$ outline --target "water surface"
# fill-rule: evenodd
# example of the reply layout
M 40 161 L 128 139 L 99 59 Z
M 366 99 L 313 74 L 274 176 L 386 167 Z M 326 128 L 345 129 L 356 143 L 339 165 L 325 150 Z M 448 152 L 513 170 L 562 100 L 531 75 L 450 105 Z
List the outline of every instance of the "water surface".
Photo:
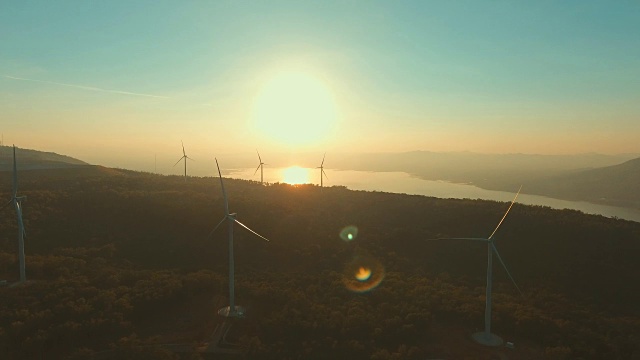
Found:
M 325 169 L 324 186 L 342 185 L 354 190 L 379 191 L 397 193 L 432 196 L 440 198 L 463 198 L 502 201 L 511 201 L 518 189 L 514 188 L 513 192 L 506 192 L 482 189 L 472 185 L 420 179 L 403 172 L 372 172 L 345 170 L 335 170 Z M 557 199 L 543 196 L 526 194 L 526 188 L 522 188 L 523 194 L 519 195 L 518 202 L 524 204 L 546 206 L 557 209 L 574 209 L 590 214 L 597 214 L 640 222 L 640 210 L 596 204 L 583 201 L 573 201 Z M 298 184 L 303 183 L 320 184 L 320 169 L 314 169 L 298 167 L 293 168 L 270 168 L 264 167 L 264 181 L 269 183 L 282 182 Z M 238 169 L 231 172 L 230 177 L 251 180 L 260 181 L 260 170 L 255 174 L 255 169 Z

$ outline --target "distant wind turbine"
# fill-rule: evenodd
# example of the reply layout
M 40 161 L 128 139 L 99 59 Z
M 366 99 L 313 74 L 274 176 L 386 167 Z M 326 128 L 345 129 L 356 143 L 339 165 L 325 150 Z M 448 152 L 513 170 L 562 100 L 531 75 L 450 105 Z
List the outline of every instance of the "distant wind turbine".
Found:
M 266 165 L 266 164 L 262 162 L 259 152 L 256 149 L 258 156 L 259 160 L 259 164 L 254 173 L 254 177 L 257 172 L 259 168 L 261 172 L 261 184 L 263 184 L 263 166 Z
M 209 237 L 212 237 L 214 232 L 227 220 L 228 226 L 228 235 L 229 257 L 229 297 L 230 305 L 219 310 L 218 314 L 225 317 L 240 317 L 244 316 L 245 309 L 235 304 L 234 274 L 233 233 L 233 225 L 236 223 L 258 237 L 268 242 L 269 240 L 251 229 L 236 219 L 237 215 L 238 214 L 229 212 L 228 200 L 218 162 L 216 157 L 216 163 L 220 179 L 221 187 L 224 200 L 224 207 L 225 215 L 223 218 L 211 232 Z
M 25 258 L 24 239 L 25 235 L 25 230 L 22 215 L 22 202 L 27 196 L 17 196 L 17 190 L 18 184 L 17 175 L 16 152 L 15 144 L 13 147 L 13 179 L 12 198 L 5 206 L 12 204 L 16 212 L 18 227 L 18 255 L 20 279 L 20 283 L 26 282 Z
M 492 304 L 491 300 L 492 290 L 492 282 L 493 252 L 495 254 L 509 277 L 520 294 L 522 295 L 521 291 L 514 279 L 508 270 L 497 249 L 494 243 L 494 236 L 507 216 L 515 202 L 523 186 L 521 186 L 507 210 L 497 226 L 488 238 L 446 238 L 432 239 L 435 240 L 466 240 L 486 242 L 488 258 L 487 263 L 487 276 L 485 315 L 485 327 L 484 332 L 479 332 L 472 334 L 475 341 L 481 344 L 491 346 L 500 346 L 504 341 L 498 336 L 491 333 L 491 310 Z
M 320 174 L 321 182 L 320 184 L 322 188 L 323 186 L 323 176 L 328 178 L 328 177 L 325 172 L 324 169 L 323 165 L 325 160 L 326 154 L 326 152 L 323 156 L 323 159 L 321 165 L 316 169 L 320 169 Z
M 185 182 L 187 178 L 187 159 L 190 160 L 194 161 L 193 159 L 187 156 L 185 151 L 183 142 L 181 140 L 182 145 L 183 155 L 174 165 L 174 168 L 180 161 L 184 160 L 184 172 Z

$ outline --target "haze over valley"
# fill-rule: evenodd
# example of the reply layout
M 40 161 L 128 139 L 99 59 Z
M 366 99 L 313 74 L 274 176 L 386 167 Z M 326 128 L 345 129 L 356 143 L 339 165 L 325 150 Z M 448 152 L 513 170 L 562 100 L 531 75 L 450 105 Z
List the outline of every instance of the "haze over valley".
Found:
M 149 1 L 58 2 L 38 1 L 0 3 L 0 359 L 192 359 L 325 359 L 422 360 L 426 359 L 533 360 L 640 359 L 640 110 L 640 3 L 591 0 L 577 2 L 379 1 Z

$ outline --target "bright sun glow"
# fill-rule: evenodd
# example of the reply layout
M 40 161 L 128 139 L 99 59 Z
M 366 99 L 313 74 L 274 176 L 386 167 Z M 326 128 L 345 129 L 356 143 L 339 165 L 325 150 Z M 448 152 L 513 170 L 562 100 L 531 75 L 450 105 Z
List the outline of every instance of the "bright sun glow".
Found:
M 253 127 L 259 132 L 277 141 L 287 145 L 306 145 L 321 140 L 330 133 L 335 125 L 337 117 L 337 109 L 331 93 L 321 80 L 308 74 L 300 72 L 284 72 L 277 75 L 265 84 L 255 100 L 252 118 Z
M 299 184 L 304 184 L 309 182 L 309 173 L 308 169 L 306 169 L 296 166 L 295 166 L 284 169 L 282 173 L 283 182 L 294 185 Z

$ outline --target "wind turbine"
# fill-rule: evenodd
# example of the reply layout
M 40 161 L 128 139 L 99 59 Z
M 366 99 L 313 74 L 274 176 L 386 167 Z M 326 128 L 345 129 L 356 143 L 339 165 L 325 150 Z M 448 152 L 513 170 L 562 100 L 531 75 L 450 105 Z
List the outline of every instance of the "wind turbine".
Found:
M 20 279 L 20 283 L 26 282 L 25 260 L 24 241 L 25 231 L 22 216 L 22 202 L 27 196 L 17 196 L 17 175 L 16 152 L 15 144 L 13 147 L 13 178 L 12 199 L 4 206 L 6 206 L 12 203 L 17 215 L 18 229 L 18 255 Z
M 230 305 L 219 310 L 218 314 L 225 317 L 243 317 L 244 313 L 244 308 L 235 304 L 234 273 L 233 234 L 233 225 L 236 223 L 247 230 L 265 241 L 269 242 L 269 240 L 251 229 L 236 219 L 237 215 L 238 214 L 229 212 L 228 200 L 218 162 L 216 157 L 216 163 L 220 179 L 221 187 L 224 200 L 224 206 L 225 216 L 211 232 L 209 236 L 210 238 L 220 225 L 227 220 L 228 226 L 228 234 L 229 238 L 228 242 L 229 250 L 229 297 Z
M 254 173 L 254 177 L 257 172 L 259 168 L 261 172 L 261 185 L 263 182 L 263 165 L 267 165 L 266 164 L 262 162 L 261 158 L 258 151 L 256 149 L 258 156 L 259 160 L 259 164 Z
M 494 236 L 507 216 L 515 202 L 523 186 L 521 186 L 507 210 L 497 226 L 488 238 L 439 238 L 433 240 L 465 240 L 478 241 L 487 243 L 487 254 L 488 258 L 487 263 L 487 276 L 485 315 L 485 327 L 483 332 L 474 333 L 472 336 L 475 341 L 481 344 L 489 346 L 500 346 L 503 342 L 502 338 L 496 335 L 491 333 L 491 310 L 492 304 L 491 300 L 492 290 L 492 280 L 493 252 L 496 256 L 509 277 L 521 295 L 522 293 L 506 266 L 499 253 L 494 243 Z
M 187 159 L 194 161 L 193 159 L 187 156 L 185 151 L 183 142 L 181 140 L 182 145 L 183 155 L 174 165 L 174 167 L 181 161 L 184 159 L 184 173 L 185 181 L 186 183 L 187 175 Z
M 326 154 L 326 152 L 323 156 L 323 159 L 321 165 L 316 169 L 320 169 L 321 187 L 323 187 L 323 176 L 328 178 L 328 177 L 324 171 L 324 169 L 323 165 L 325 160 Z

